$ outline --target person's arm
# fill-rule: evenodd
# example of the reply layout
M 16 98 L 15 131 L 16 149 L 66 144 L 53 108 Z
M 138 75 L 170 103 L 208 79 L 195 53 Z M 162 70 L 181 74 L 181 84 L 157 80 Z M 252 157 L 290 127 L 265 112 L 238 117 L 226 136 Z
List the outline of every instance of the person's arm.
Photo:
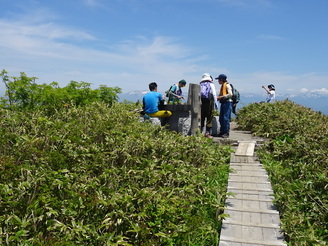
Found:
M 231 98 L 233 96 L 232 91 L 231 85 L 229 84 L 227 84 L 227 93 L 229 93 L 224 96 L 227 98 Z
M 210 82 L 211 92 L 213 96 L 214 101 L 214 105 L 215 109 L 218 109 L 218 107 L 217 95 L 216 91 L 215 86 L 212 82 L 211 84 Z
M 164 101 L 164 96 L 160 93 L 157 94 L 158 102 L 161 103 L 159 102 Z
M 171 90 L 169 91 L 169 95 L 171 95 L 179 99 L 182 98 L 182 97 L 173 92 L 177 91 L 177 85 L 173 85 L 175 86 L 172 86 Z
M 158 110 L 162 110 L 161 109 L 164 104 L 165 100 L 165 98 L 162 94 L 158 93 L 157 97 L 158 101 Z
M 270 91 L 264 86 L 261 87 L 264 88 L 269 95 L 270 93 Z

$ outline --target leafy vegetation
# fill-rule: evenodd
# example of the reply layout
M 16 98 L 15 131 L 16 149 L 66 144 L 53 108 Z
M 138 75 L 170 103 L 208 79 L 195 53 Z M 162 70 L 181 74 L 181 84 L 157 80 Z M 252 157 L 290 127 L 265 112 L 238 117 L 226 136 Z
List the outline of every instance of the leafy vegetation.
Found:
M 41 109 L 50 113 L 52 113 L 64 107 L 75 106 L 84 106 L 94 102 L 103 102 L 110 105 L 118 100 L 118 93 L 121 93 L 121 89 L 117 87 L 112 88 L 103 85 L 96 89 L 91 89 L 91 83 L 71 81 L 66 87 L 60 88 L 57 82 L 53 82 L 50 84 L 44 84 L 38 85 L 35 81 L 37 77 L 27 77 L 25 73 L 21 72 L 19 77 L 12 76 L 8 76 L 8 72 L 3 69 L 0 75 L 6 87 L 6 95 L 1 101 L 2 106 L 13 108 L 16 110 L 28 110 Z
M 252 104 L 245 107 L 240 110 L 237 120 L 241 129 L 252 131 L 254 134 L 272 139 L 259 153 L 261 159 L 269 173 L 275 194 L 275 202 L 280 212 L 282 219 L 282 227 L 289 242 L 289 245 L 327 245 L 328 237 L 328 130 L 328 117 L 322 114 L 296 104 L 288 100 L 283 101 L 279 101 L 273 104 Z
M 202 136 L 185 137 L 177 133 L 166 131 L 162 127 L 140 122 L 138 116 L 134 113 L 135 105 L 115 102 L 115 96 L 110 103 L 93 101 L 94 91 L 82 87 L 73 87 L 75 98 L 69 90 L 70 86 L 58 91 L 45 85 L 41 86 L 39 91 L 33 89 L 33 82 L 27 78 L 28 83 L 15 87 L 25 77 L 21 75 L 20 79 L 10 84 L 11 102 L 17 105 L 4 104 L 0 111 L 0 245 L 7 245 L 212 245 L 217 245 L 218 241 L 226 190 L 229 168 L 228 164 L 230 148 L 214 144 Z M 65 93 L 69 94 L 69 99 L 74 101 L 70 107 L 61 107 L 61 98 L 65 98 Z M 56 94 L 52 97 L 46 97 L 44 88 L 48 88 Z M 50 107 L 53 98 L 57 107 Z

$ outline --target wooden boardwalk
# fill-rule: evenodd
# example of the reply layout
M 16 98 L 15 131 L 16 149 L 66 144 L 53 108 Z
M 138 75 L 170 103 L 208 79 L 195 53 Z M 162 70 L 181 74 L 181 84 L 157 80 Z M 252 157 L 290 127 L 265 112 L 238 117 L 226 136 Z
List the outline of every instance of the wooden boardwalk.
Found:
M 254 149 L 256 145 L 256 141 L 249 140 L 245 141 L 239 141 L 238 146 L 235 152 L 231 157 L 230 166 L 234 171 L 230 174 L 228 184 L 228 192 L 233 194 L 233 196 L 229 196 L 226 201 L 226 208 L 224 212 L 230 216 L 223 221 L 220 238 L 219 246 L 245 246 L 268 245 L 276 246 L 281 245 L 287 245 L 283 239 L 283 235 L 280 230 L 280 221 L 279 214 L 273 204 L 273 191 L 266 172 L 262 165 L 254 155 Z

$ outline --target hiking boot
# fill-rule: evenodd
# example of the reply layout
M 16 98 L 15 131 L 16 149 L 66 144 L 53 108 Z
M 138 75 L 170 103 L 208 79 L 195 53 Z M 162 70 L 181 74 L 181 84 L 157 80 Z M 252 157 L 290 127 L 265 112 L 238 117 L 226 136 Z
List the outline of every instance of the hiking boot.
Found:
M 223 134 L 220 136 L 223 138 L 229 138 L 229 134 L 227 133 Z

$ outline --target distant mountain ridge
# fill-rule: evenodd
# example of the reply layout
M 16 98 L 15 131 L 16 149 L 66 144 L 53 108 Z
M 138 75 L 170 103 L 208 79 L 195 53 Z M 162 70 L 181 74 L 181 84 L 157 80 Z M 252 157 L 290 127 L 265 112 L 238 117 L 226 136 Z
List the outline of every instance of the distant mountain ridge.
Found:
M 326 115 L 328 115 L 328 94 L 320 91 L 315 92 L 311 92 L 305 91 L 307 92 L 298 92 L 300 93 L 291 92 L 280 94 L 277 93 L 276 100 L 283 100 L 288 99 L 296 103 L 312 109 L 315 111 L 320 111 Z M 241 107 L 245 106 L 251 103 L 264 101 L 266 98 L 266 94 L 245 93 L 241 92 L 241 100 L 238 106 Z M 125 100 L 135 102 L 142 101 L 143 95 L 149 91 L 140 91 L 137 90 L 119 94 L 119 101 L 122 102 Z M 187 92 L 184 92 L 184 96 L 187 97 Z M 159 92 L 162 93 L 164 96 L 164 92 Z

